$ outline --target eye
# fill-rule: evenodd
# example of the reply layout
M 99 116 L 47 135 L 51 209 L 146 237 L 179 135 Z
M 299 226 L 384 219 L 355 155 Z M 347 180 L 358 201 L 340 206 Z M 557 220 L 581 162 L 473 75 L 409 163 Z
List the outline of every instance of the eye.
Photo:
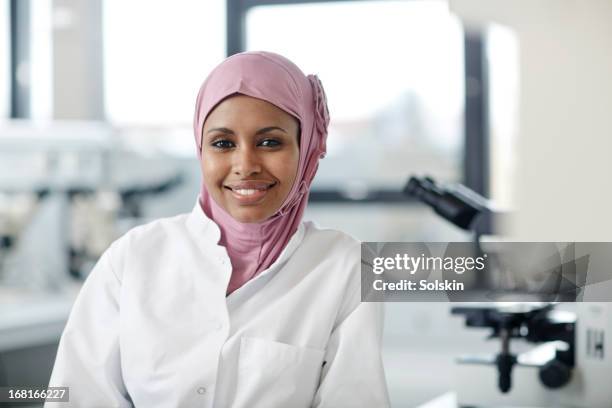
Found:
M 211 146 L 218 149 L 226 149 L 230 148 L 234 146 L 233 142 L 223 139 L 219 139 L 221 140 L 217 140 L 211 143 Z
M 281 145 L 282 144 L 280 141 L 273 139 L 266 139 L 262 141 L 258 144 L 264 147 L 277 147 Z

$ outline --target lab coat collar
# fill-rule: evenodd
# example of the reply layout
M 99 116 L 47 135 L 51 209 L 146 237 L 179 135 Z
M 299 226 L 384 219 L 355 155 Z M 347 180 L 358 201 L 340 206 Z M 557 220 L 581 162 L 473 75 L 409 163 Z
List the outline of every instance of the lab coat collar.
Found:
M 301 221 L 298 228 L 273 264 L 230 294 L 226 297 L 227 307 L 232 310 L 252 296 L 270 280 L 286 262 L 302 242 L 305 235 L 305 224 Z M 220 229 L 216 223 L 206 215 L 200 205 L 197 199 L 193 209 L 186 219 L 186 227 L 197 241 L 199 246 L 206 249 L 218 256 L 229 258 L 225 247 L 218 244 L 220 239 L 221 233 Z
M 216 223 L 208 217 L 202 209 L 198 199 L 196 202 L 191 212 L 186 220 L 186 226 L 195 237 L 202 237 L 202 243 L 207 244 L 213 243 L 214 246 L 218 245 L 220 239 L 221 233 L 220 229 Z

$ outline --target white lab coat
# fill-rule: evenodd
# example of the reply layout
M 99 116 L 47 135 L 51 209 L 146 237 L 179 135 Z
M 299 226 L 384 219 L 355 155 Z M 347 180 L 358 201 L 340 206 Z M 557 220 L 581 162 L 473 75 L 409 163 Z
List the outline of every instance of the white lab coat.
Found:
M 204 214 L 197 204 L 191 213 L 163 219 L 133 229 L 109 247 L 87 279 L 74 305 L 62 337 L 49 386 L 69 386 L 70 404 L 47 402 L 46 407 L 186 407 L 286 408 L 313 407 L 388 407 L 389 403 L 380 353 L 382 326 L 382 304 L 360 302 L 360 247 L 357 241 L 342 232 L 319 228 L 310 222 L 303 222 L 275 263 L 226 298 L 226 289 L 231 273 L 231 264 L 224 247 L 217 245 L 220 234 L 218 226 Z

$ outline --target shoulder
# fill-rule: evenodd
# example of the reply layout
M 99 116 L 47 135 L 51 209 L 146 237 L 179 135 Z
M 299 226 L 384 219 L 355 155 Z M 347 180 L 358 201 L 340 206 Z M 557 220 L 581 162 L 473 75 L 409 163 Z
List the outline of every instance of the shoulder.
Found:
M 173 234 L 177 232 L 183 232 L 186 224 L 186 220 L 189 214 L 185 213 L 170 217 L 160 218 L 132 228 L 116 241 L 139 242 L 143 242 L 153 240 L 159 237 L 165 237 Z
M 321 267 L 317 269 L 322 273 L 322 280 L 329 280 L 346 287 L 354 290 L 360 278 L 361 262 L 361 245 L 360 241 L 345 232 L 329 228 L 320 227 L 313 222 L 309 221 L 304 223 L 305 229 L 305 233 L 301 248 L 303 254 L 309 258 L 310 262 L 314 261 Z
M 305 234 L 302 245 L 310 248 L 317 249 L 317 252 L 321 255 L 340 257 L 348 256 L 358 260 L 360 259 L 360 250 L 361 242 L 349 234 L 345 232 L 330 228 L 321 227 L 312 221 L 304 221 Z
M 176 242 L 185 237 L 185 222 L 188 214 L 180 214 L 175 216 L 157 219 L 132 228 L 114 241 L 106 251 L 112 262 L 117 264 L 125 262 L 128 255 L 133 256 L 158 254 L 165 248 L 169 247 L 168 242 Z

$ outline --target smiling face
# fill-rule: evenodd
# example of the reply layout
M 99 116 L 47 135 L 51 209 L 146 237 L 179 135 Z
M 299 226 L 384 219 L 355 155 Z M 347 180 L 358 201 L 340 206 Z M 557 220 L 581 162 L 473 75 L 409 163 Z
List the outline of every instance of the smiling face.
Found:
M 298 140 L 299 124 L 295 118 L 279 108 L 263 100 L 243 95 L 236 95 L 226 99 L 214 108 L 205 121 L 202 136 L 202 156 L 201 165 L 204 183 L 213 200 L 235 219 L 245 223 L 256 223 L 266 220 L 278 210 L 288 195 L 295 181 L 299 162 L 299 149 Z

